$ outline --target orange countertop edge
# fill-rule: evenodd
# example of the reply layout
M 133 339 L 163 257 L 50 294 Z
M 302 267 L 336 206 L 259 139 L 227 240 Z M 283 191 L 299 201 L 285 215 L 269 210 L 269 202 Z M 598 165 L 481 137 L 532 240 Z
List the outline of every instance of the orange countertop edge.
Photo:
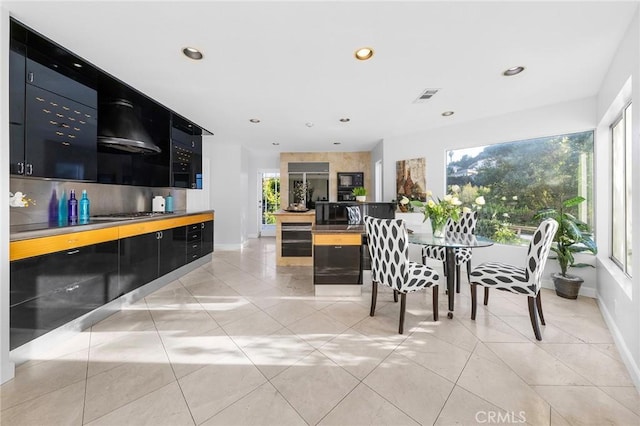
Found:
M 188 214 L 167 219 L 158 219 L 136 220 L 136 223 L 108 222 L 98 225 L 98 229 L 80 230 L 76 226 L 68 229 L 75 231 L 49 236 L 42 236 L 10 242 L 10 261 L 22 259 L 105 242 L 163 230 L 205 221 L 214 220 L 214 212 Z

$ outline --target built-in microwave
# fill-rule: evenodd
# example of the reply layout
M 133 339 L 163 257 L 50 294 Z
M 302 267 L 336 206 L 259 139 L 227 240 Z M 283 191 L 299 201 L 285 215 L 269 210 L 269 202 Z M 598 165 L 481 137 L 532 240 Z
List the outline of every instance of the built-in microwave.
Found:
M 357 187 L 361 187 L 364 186 L 364 172 L 338 172 L 337 175 L 337 201 L 351 201 L 355 200 L 355 196 L 352 194 L 352 190 Z

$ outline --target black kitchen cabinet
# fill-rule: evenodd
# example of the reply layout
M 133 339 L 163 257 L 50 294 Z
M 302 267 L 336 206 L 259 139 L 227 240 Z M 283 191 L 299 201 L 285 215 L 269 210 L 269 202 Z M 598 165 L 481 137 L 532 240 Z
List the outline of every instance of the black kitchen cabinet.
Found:
M 10 43 L 9 76 L 9 108 L 10 130 L 10 174 L 24 174 L 24 157 L 25 91 L 26 55 L 26 46 L 12 39 Z
M 314 276 L 314 284 L 362 284 L 362 235 L 353 233 L 355 234 L 322 234 L 314 236 L 313 256 Z
M 173 114 L 171 132 L 171 187 L 178 187 L 196 189 L 202 189 L 202 139 L 201 130 L 175 114 Z
M 213 252 L 213 233 L 214 221 L 207 221 L 200 223 L 192 224 L 187 227 L 187 262 L 190 262 Z
M 159 248 L 159 277 L 187 264 L 186 255 L 187 248 L 186 239 L 186 226 L 160 231 Z
M 13 349 L 36 338 L 105 304 L 119 296 L 118 285 L 118 240 L 12 261 L 10 266 L 10 348 Z

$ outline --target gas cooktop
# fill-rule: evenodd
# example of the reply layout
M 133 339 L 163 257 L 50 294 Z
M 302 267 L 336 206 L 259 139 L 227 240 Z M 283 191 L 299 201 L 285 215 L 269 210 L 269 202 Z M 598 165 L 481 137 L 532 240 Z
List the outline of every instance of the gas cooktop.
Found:
M 96 215 L 92 216 L 91 219 L 96 220 L 123 220 L 150 217 L 169 215 L 173 214 L 173 212 L 160 212 L 144 211 L 142 212 L 133 212 L 115 213 Z

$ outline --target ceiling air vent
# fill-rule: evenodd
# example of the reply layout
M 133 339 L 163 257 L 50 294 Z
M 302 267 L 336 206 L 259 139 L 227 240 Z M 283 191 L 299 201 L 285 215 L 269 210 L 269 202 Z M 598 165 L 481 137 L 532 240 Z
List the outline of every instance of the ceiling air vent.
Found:
M 434 96 L 440 89 L 425 89 L 420 95 L 414 102 L 415 103 L 419 103 L 424 102 L 428 100 Z

